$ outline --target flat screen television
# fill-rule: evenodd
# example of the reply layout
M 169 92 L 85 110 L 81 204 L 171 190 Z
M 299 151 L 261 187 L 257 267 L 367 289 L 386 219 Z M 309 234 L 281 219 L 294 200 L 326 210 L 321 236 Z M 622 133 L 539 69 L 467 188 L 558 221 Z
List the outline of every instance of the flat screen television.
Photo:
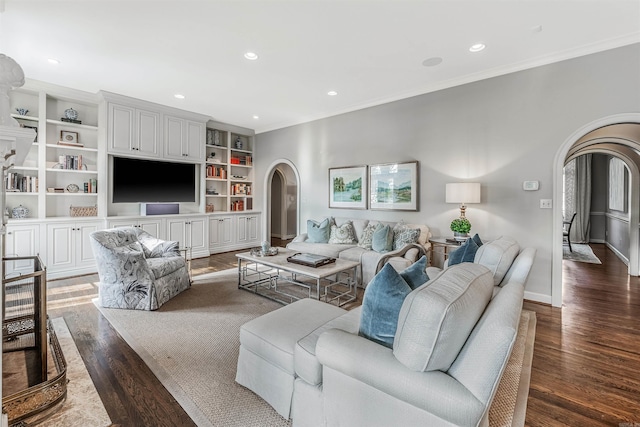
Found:
M 117 203 L 196 202 L 196 164 L 170 162 L 117 157 L 113 157 L 113 173 L 112 202 Z

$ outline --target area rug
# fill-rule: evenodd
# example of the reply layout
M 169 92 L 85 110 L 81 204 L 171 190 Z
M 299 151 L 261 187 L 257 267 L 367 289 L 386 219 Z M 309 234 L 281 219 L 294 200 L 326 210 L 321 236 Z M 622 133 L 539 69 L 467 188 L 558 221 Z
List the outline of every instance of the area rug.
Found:
M 192 287 L 168 302 L 155 312 L 98 308 L 118 332 L 141 357 L 176 400 L 198 426 L 289 426 L 290 422 L 282 418 L 266 403 L 254 393 L 235 383 L 235 377 L 239 346 L 239 330 L 241 325 L 250 320 L 280 307 L 278 303 L 237 288 L 237 270 L 232 269 L 196 277 Z M 513 357 L 520 361 L 513 367 L 508 367 L 506 372 L 515 371 L 507 378 L 515 384 L 497 392 L 494 402 L 505 400 L 504 395 L 509 395 L 508 402 L 499 405 L 492 417 L 495 421 L 492 426 L 507 426 L 521 418 L 524 424 L 530 363 L 527 359 L 527 342 L 533 343 L 531 325 L 535 325 L 535 314 L 527 311 L 534 316 L 528 315 L 519 333 L 524 344 L 516 342 L 514 349 L 522 348 L 522 355 Z M 513 416 L 514 409 L 524 411 L 519 415 Z M 520 383 L 525 376 L 526 387 Z
M 602 264 L 588 244 L 572 244 L 572 252 L 569 251 L 568 245 L 563 245 L 563 259 L 568 260 L 580 262 L 598 264 Z

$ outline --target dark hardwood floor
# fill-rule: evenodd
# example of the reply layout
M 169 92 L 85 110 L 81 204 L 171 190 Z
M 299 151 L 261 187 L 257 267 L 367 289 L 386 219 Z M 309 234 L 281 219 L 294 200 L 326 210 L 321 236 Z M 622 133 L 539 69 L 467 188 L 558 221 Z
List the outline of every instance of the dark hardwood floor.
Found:
M 565 304 L 562 309 L 525 301 L 524 308 L 537 312 L 537 329 L 526 424 L 530 426 L 619 426 L 623 423 L 640 423 L 640 279 L 627 277 L 625 265 L 603 245 L 592 245 L 597 256 L 603 261 L 602 266 L 564 261 L 564 282 Z M 114 424 L 125 426 L 190 426 L 194 424 L 137 355 L 129 347 L 94 306 L 90 299 L 97 297 L 98 275 L 90 275 L 49 282 L 49 314 L 53 317 L 64 317 L 103 402 Z M 235 251 L 192 261 L 193 275 L 236 267 Z

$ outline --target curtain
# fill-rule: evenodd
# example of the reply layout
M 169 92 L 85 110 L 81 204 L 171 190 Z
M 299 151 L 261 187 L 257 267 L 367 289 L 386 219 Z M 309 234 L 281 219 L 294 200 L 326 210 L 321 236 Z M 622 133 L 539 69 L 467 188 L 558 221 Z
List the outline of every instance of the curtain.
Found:
M 591 189 L 591 164 L 592 154 L 587 154 L 578 157 L 565 165 L 564 172 L 564 201 L 563 212 L 565 220 L 570 220 L 574 212 L 577 212 L 571 231 L 571 241 L 577 243 L 588 243 L 589 239 L 590 225 Z

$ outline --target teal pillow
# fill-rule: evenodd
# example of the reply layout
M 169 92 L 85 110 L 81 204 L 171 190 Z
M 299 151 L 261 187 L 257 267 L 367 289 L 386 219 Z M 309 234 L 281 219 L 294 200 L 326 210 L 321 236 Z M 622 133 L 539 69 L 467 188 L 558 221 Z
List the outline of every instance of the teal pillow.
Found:
M 381 271 L 371 280 L 365 290 L 362 305 L 359 334 L 364 337 L 387 347 L 392 348 L 401 307 L 406 296 L 411 292 L 411 288 L 394 268 L 389 264 L 385 264 Z
M 473 238 L 468 238 L 463 245 L 454 251 L 450 253 L 448 260 L 448 265 L 450 266 L 458 264 L 465 262 L 473 262 L 477 251 L 479 247 L 476 242 Z
M 315 221 L 311 220 L 307 220 L 307 233 L 308 237 L 307 241 L 311 243 L 328 243 L 330 237 L 331 227 L 331 222 L 329 218 L 327 218 L 319 223 Z
M 478 234 L 476 233 L 472 238 L 477 245 L 479 247 L 483 245 L 483 243 L 480 238 Z
M 400 271 L 400 275 L 410 287 L 413 290 L 419 287 L 423 284 L 429 281 L 429 277 L 426 272 L 427 260 L 426 256 L 423 255 L 419 260 L 401 272 Z
M 373 234 L 372 245 L 372 249 L 377 252 L 387 252 L 392 250 L 393 244 L 393 230 L 387 225 L 379 224 Z

